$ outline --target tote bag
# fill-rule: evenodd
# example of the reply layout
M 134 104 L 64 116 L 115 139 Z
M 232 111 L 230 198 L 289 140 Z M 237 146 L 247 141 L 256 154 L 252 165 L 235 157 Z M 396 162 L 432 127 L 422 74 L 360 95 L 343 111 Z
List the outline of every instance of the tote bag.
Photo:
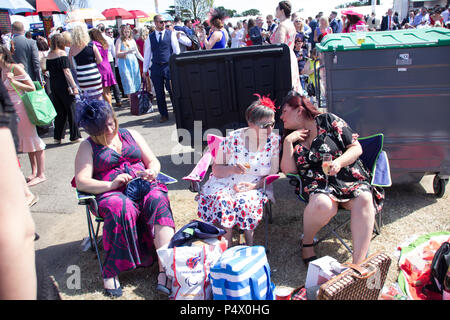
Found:
M 36 91 L 26 92 L 21 96 L 19 92 L 11 82 L 11 85 L 14 89 L 23 102 L 29 119 L 31 123 L 37 126 L 44 126 L 49 124 L 53 121 L 57 114 L 55 109 L 50 99 L 47 94 L 38 81 L 33 81 Z

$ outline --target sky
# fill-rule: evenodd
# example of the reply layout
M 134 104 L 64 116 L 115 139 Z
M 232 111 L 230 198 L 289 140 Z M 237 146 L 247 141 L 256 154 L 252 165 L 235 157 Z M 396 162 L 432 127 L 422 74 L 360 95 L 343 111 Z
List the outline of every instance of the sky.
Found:
M 233 9 L 240 13 L 249 9 L 257 9 L 264 15 L 271 14 L 275 15 L 275 9 L 278 4 L 279 0 L 215 0 L 214 6 L 222 6 L 228 9 Z M 102 11 L 108 8 L 121 7 L 128 10 L 137 9 L 150 12 L 155 12 L 154 0 L 104 0 L 88 0 L 91 6 Z M 334 9 L 335 6 L 349 1 L 351 0 L 291 0 L 294 11 L 297 11 L 303 7 L 305 14 L 309 15 L 316 14 L 320 11 L 328 12 Z M 160 13 L 165 12 L 174 2 L 173 0 L 158 0 Z

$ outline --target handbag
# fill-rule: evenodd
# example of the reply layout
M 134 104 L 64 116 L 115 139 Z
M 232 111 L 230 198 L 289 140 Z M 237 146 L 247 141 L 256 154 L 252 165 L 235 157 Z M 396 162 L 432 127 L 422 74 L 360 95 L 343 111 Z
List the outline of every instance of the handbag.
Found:
M 25 92 L 22 96 L 11 82 L 11 85 L 23 102 L 29 119 L 31 123 L 37 126 L 44 126 L 49 124 L 53 121 L 57 114 L 55 109 L 49 97 L 38 81 L 33 81 L 36 91 Z
M 270 268 L 267 258 L 264 246 L 236 246 L 226 250 L 211 270 L 210 275 L 214 300 L 274 300 L 274 295 L 273 291 L 275 287 L 271 281 Z
M 339 275 L 331 279 L 319 287 L 318 300 L 377 300 L 385 282 L 391 261 L 389 256 L 381 252 L 377 252 L 358 265 L 352 264 L 344 264 L 342 265 L 349 268 Z
M 145 76 L 142 81 L 143 81 L 142 89 L 140 91 L 138 95 L 139 114 L 143 114 L 153 112 L 153 107 L 152 102 L 153 96 L 147 89 L 147 82 L 145 78 Z

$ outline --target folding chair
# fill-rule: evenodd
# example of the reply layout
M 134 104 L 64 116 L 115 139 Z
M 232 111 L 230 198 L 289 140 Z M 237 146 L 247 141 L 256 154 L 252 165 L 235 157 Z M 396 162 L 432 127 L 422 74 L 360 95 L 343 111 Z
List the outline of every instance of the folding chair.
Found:
M 103 270 L 103 265 L 101 261 L 98 245 L 101 242 L 102 238 L 98 239 L 98 234 L 100 229 L 101 223 L 104 222 L 104 219 L 98 215 L 98 207 L 95 194 L 92 194 L 83 192 L 76 189 L 77 199 L 79 205 L 85 205 L 86 215 L 88 226 L 89 237 L 90 245 L 91 250 L 95 250 L 99 264 L 101 274 Z M 156 180 L 167 185 L 178 182 L 176 179 L 161 172 L 157 176 Z M 91 214 L 95 217 L 95 221 L 97 224 L 96 229 L 94 229 L 93 221 L 91 215 Z M 71 183 L 72 187 L 76 188 L 75 178 L 73 178 Z
M 182 178 L 183 180 L 190 181 L 190 185 L 189 190 L 194 193 L 201 194 L 201 183 L 206 175 L 210 166 L 215 158 L 220 144 L 224 139 L 224 137 L 208 134 L 207 139 L 208 146 L 203 156 L 189 175 Z M 265 248 L 268 253 L 268 223 L 272 223 L 272 204 L 270 200 L 265 204 L 263 212 L 265 223 Z M 263 193 L 267 195 L 267 188 L 276 180 L 280 177 L 277 173 L 276 175 L 270 175 L 265 177 L 263 187 Z
M 360 158 L 369 170 L 371 170 L 372 176 L 371 186 L 390 187 L 392 183 L 390 174 L 388 157 L 385 151 L 383 151 L 384 136 L 381 132 L 374 135 L 366 137 L 362 137 L 358 139 L 362 147 L 363 152 Z M 333 228 L 327 224 L 328 232 L 314 243 L 317 244 L 328 238 L 330 234 L 334 235 L 345 247 L 351 254 L 354 254 L 352 250 L 337 232 L 341 228 L 348 224 L 351 220 L 350 216 L 340 223 L 336 220 L 337 214 L 333 219 L 337 224 L 337 226 Z M 306 203 L 306 200 L 301 196 L 302 184 L 299 174 L 287 174 L 290 184 L 296 187 L 296 191 L 295 192 L 300 200 Z M 377 235 L 381 234 L 382 220 L 382 212 L 378 212 L 378 222 L 375 218 L 374 234 Z

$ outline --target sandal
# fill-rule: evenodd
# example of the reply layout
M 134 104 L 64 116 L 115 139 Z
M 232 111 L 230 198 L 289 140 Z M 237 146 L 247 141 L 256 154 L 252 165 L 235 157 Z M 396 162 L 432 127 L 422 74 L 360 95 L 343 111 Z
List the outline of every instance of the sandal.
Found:
M 317 256 L 315 255 L 312 256 L 307 258 L 302 258 L 302 259 L 306 266 L 308 266 L 310 262 L 316 260 L 317 258 Z M 302 250 L 303 248 L 314 247 L 315 245 L 315 243 L 310 244 L 306 244 L 302 242 Z
M 116 280 L 114 277 L 114 289 L 110 289 L 104 288 L 104 291 L 105 295 L 111 298 L 117 298 L 122 296 L 123 292 L 121 286 L 117 287 Z
M 171 294 L 171 290 L 168 287 L 168 283 L 169 279 L 164 271 L 158 273 L 158 277 L 159 277 L 160 274 L 164 274 L 166 278 L 165 284 L 163 285 L 159 283 L 157 278 L 157 285 L 156 290 L 160 293 L 164 294 L 164 295 L 168 296 Z

